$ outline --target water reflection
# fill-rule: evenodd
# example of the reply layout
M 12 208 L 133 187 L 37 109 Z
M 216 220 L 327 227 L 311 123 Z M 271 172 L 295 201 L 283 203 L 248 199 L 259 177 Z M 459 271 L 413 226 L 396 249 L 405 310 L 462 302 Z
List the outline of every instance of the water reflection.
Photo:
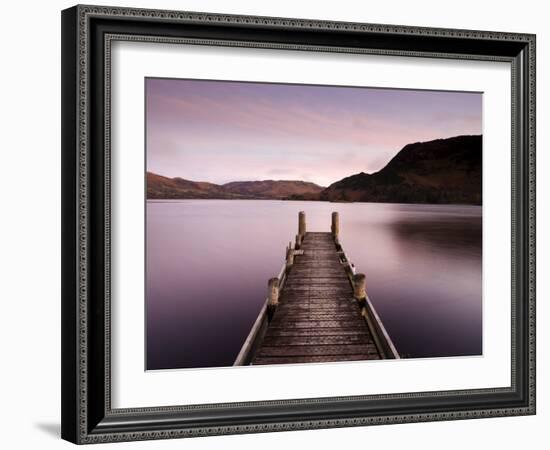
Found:
M 367 276 L 367 291 L 399 351 L 409 357 L 476 355 L 481 353 L 481 207 L 471 206 L 366 204 L 334 204 L 323 202 L 189 200 L 185 201 L 149 201 L 147 207 L 147 368 L 206 367 L 231 365 L 264 300 L 267 279 L 276 274 L 283 262 L 285 246 L 296 233 L 298 211 L 306 210 L 308 231 L 326 231 L 330 230 L 330 211 L 340 211 L 342 244 L 357 268 Z
M 430 248 L 440 252 L 443 249 L 448 249 L 454 251 L 462 251 L 468 254 L 481 254 L 481 250 L 482 236 L 480 224 L 473 221 L 468 217 L 457 217 L 453 218 L 441 218 L 441 220 L 427 219 L 415 219 L 415 218 L 399 220 L 394 223 L 390 224 L 390 228 L 395 234 L 397 239 L 401 241 L 416 245 L 421 248 Z

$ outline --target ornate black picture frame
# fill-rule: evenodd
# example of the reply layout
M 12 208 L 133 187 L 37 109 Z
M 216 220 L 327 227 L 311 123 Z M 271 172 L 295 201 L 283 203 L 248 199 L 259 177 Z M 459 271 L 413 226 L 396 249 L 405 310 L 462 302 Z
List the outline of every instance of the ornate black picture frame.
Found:
M 89 6 L 76 6 L 62 12 L 62 437 L 76 444 L 275 431 L 535 414 L 535 35 L 524 34 L 275 18 Z M 511 116 L 512 180 L 512 295 L 511 386 L 484 389 L 267 401 L 239 403 L 120 409 L 111 408 L 110 300 L 110 53 L 111 43 L 117 40 L 261 48 L 388 55 L 510 62 L 512 69 Z

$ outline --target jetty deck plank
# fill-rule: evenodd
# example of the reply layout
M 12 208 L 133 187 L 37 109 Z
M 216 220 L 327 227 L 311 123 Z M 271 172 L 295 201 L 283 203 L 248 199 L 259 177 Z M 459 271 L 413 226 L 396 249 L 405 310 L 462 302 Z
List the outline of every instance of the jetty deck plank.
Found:
M 361 309 L 353 297 L 353 290 L 338 254 L 332 234 L 328 232 L 306 232 L 300 248 L 304 253 L 295 257 L 280 295 L 279 304 L 252 361 L 253 365 L 295 363 L 347 361 L 381 359 L 378 349 L 361 313 Z

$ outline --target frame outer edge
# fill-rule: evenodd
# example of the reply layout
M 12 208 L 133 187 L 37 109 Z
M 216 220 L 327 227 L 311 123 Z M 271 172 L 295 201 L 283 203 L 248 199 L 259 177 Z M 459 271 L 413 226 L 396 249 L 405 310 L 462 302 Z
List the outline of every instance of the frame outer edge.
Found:
M 77 160 L 76 156 L 77 136 L 77 64 L 77 6 L 61 12 L 62 31 L 61 60 L 61 79 L 62 105 L 61 118 L 62 188 L 61 197 L 61 240 L 62 244 L 61 289 L 62 314 L 61 327 L 62 356 L 61 361 L 61 438 L 78 443 L 78 407 L 77 403 L 78 389 L 78 346 L 77 275 L 77 254 L 76 250 L 77 234 L 77 193 L 76 172 Z
M 63 37 L 62 50 L 62 170 L 63 174 L 62 189 L 63 258 L 62 263 L 62 334 L 62 437 L 76 443 L 90 443 L 262 432 L 399 423 L 535 414 L 535 247 L 535 68 L 535 35 L 388 25 L 362 24 L 314 20 L 231 15 L 98 6 L 79 5 L 62 12 Z M 310 29 L 369 32 L 451 38 L 455 37 L 524 43 L 528 53 L 527 86 L 527 107 L 523 119 L 528 126 L 528 138 L 523 141 L 528 148 L 527 162 L 528 208 L 528 286 L 529 294 L 527 323 L 529 331 L 528 352 L 524 360 L 529 374 L 528 391 L 529 396 L 526 406 L 518 407 L 387 416 L 360 418 L 269 423 L 247 426 L 202 427 L 185 429 L 126 432 L 105 434 L 88 430 L 87 371 L 88 354 L 87 321 L 89 296 L 88 291 L 88 185 L 89 181 L 88 152 L 89 107 L 88 102 L 89 20 L 91 16 L 123 17 L 184 23 L 245 24 L 251 27 L 275 27 L 282 30 L 306 28 Z
M 528 147 L 528 164 L 529 168 L 528 193 L 529 202 L 528 245 L 529 249 L 528 260 L 529 268 L 528 291 L 528 300 L 529 312 L 528 316 L 529 328 L 529 390 L 528 394 L 529 398 L 528 408 L 530 414 L 536 414 L 536 300 L 536 35 L 530 35 L 528 43 L 529 75 L 528 83 L 529 89 L 528 102 L 528 139 L 527 143 Z
M 314 19 L 295 18 L 272 16 L 262 16 L 190 11 L 180 11 L 163 9 L 139 8 L 111 6 L 104 6 L 88 4 L 79 4 L 78 7 L 84 15 L 111 16 L 169 21 L 183 23 L 200 23 L 245 25 L 251 27 L 268 27 L 275 26 L 282 29 L 308 29 L 369 32 L 378 32 L 384 34 L 423 35 L 434 37 L 449 37 L 473 39 L 482 39 L 515 42 L 530 42 L 535 35 L 528 33 L 521 33 L 494 31 L 458 29 L 435 27 L 369 23 Z

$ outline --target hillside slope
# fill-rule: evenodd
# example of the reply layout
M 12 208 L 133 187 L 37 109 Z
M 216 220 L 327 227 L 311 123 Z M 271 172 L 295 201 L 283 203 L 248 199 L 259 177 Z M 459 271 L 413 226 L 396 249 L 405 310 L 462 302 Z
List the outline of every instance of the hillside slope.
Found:
M 297 196 L 313 199 L 317 199 L 319 194 L 325 188 L 309 182 L 286 180 L 273 180 L 253 181 L 233 182 L 222 185 L 212 183 L 191 181 L 180 178 L 171 178 L 147 172 L 147 199 L 287 199 Z
M 222 185 L 226 191 L 256 197 L 277 198 L 282 199 L 297 196 L 309 196 L 316 197 L 324 188 L 313 183 L 309 182 L 289 180 L 282 180 L 278 181 L 272 180 L 266 180 L 262 181 L 255 181 L 233 182 Z
M 476 136 L 462 136 L 406 145 L 383 169 L 373 174 L 359 173 L 343 179 L 331 185 L 320 194 L 320 200 L 337 201 L 386 202 L 401 203 L 453 203 L 482 204 L 482 136 Z

